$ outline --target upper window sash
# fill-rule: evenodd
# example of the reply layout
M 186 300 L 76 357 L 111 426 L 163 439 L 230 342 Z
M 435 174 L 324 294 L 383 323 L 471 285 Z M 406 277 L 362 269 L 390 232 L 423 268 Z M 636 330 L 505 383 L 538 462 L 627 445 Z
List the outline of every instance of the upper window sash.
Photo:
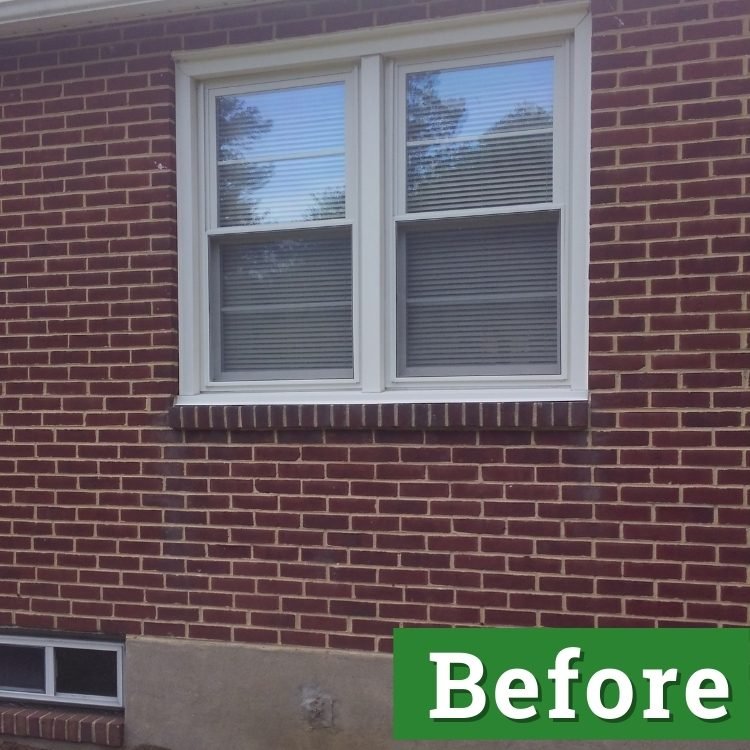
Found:
M 399 222 L 443 217 L 447 218 L 464 216 L 511 213 L 559 208 L 569 194 L 563 187 L 567 170 L 565 145 L 569 126 L 569 114 L 567 109 L 569 72 L 567 62 L 567 45 L 563 42 L 554 46 L 520 48 L 503 54 L 485 54 L 450 56 L 444 55 L 422 61 L 395 64 L 394 119 L 394 174 L 392 182 L 392 218 Z M 552 60 L 552 74 L 551 88 L 553 120 L 549 128 L 552 135 L 552 193 L 549 201 L 510 201 L 482 206 L 419 210 L 409 210 L 407 190 L 408 161 L 407 156 L 407 77 L 412 74 L 461 71 L 486 67 L 530 63 L 541 60 Z
M 355 156 L 357 148 L 356 119 L 357 86 L 356 71 L 349 66 L 345 69 L 323 75 L 275 76 L 259 79 L 251 83 L 215 82 L 204 84 L 203 109 L 199 122 L 203 133 L 200 172 L 203 176 L 204 196 L 201 206 L 204 231 L 210 236 L 251 232 L 260 232 L 303 227 L 348 225 L 352 223 L 354 215 L 353 205 L 356 199 L 356 171 Z M 228 98 L 289 92 L 292 98 L 294 90 L 312 89 L 319 86 L 332 88 L 341 83 L 343 103 L 342 142 L 339 148 L 311 149 L 296 153 L 284 152 L 283 148 L 258 154 L 258 162 L 248 159 L 249 163 L 268 164 L 273 162 L 292 164 L 306 158 L 341 157 L 343 163 L 344 211 L 342 215 L 326 218 L 298 216 L 282 220 L 231 223 L 221 221 L 219 214 L 219 173 L 220 167 L 217 119 L 218 101 L 224 97 Z M 262 125 L 264 114 L 260 111 L 258 115 Z M 297 116 L 292 109 L 288 114 L 292 117 Z

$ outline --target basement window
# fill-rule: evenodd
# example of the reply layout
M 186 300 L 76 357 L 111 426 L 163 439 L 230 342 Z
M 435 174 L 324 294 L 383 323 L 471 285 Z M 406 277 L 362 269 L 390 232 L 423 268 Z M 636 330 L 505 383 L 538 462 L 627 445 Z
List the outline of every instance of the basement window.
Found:
M 0 699 L 74 705 L 84 705 L 117 708 L 123 706 L 122 669 L 124 648 L 122 644 L 109 642 L 15 636 L 0 636 Z

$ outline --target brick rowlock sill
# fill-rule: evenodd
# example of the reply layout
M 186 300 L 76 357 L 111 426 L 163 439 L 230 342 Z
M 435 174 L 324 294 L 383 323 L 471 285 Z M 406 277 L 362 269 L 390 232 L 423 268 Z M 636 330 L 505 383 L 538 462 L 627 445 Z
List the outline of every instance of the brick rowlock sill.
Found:
M 168 415 L 169 426 L 177 430 L 222 430 L 237 431 L 287 429 L 329 429 L 358 430 L 379 429 L 402 430 L 586 430 L 589 425 L 589 403 L 584 401 L 558 401 L 554 402 L 375 404 L 257 405 L 232 405 L 228 406 L 184 405 L 170 407 Z
M 90 711 L 41 706 L 33 707 L 8 704 L 0 704 L 0 734 L 4 736 L 83 743 L 116 748 L 122 747 L 124 734 L 124 719 L 122 713 L 116 712 Z

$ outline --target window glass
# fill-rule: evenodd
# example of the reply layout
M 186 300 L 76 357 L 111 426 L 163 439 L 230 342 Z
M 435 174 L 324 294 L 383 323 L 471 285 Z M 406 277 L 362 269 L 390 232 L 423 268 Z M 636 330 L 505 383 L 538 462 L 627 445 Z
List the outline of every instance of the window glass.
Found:
M 349 226 L 338 229 L 319 229 L 248 236 L 216 243 L 220 305 L 216 322 L 220 337 L 219 376 L 247 379 L 287 379 L 316 377 L 353 378 L 352 271 L 351 232 Z
M 45 655 L 44 648 L 28 646 L 0 644 L 0 689 L 44 692 L 45 686 Z
M 475 208 L 552 201 L 553 62 L 550 58 L 529 61 L 407 73 L 406 81 L 407 212 Z
M 91 649 L 56 647 L 54 651 L 55 659 L 55 693 L 89 695 L 112 697 L 117 697 L 117 654 L 113 651 Z
M 547 374 L 560 372 L 559 342 L 558 215 L 552 212 L 537 215 L 407 224 L 401 229 L 399 245 L 400 295 L 398 310 L 399 334 L 399 375 Z
M 216 97 L 216 111 L 218 219 L 219 226 L 237 226 L 341 218 L 345 215 L 344 83 L 334 83 Z

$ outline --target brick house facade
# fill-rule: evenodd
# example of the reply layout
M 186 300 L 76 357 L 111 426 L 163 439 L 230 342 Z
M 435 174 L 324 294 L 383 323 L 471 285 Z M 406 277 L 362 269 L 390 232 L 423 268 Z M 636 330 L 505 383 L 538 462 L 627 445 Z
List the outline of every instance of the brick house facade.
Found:
M 592 0 L 588 400 L 461 403 L 178 406 L 178 354 L 175 81 L 174 52 L 304 37 L 472 14 L 516 13 L 520 7 L 563 5 L 520 0 L 308 0 L 129 18 L 50 19 L 38 34 L 17 24 L 0 25 L 0 472 L 0 626 L 31 632 L 99 633 L 166 648 L 201 649 L 216 641 L 284 660 L 295 649 L 341 650 L 342 670 L 391 649 L 391 630 L 401 625 L 522 626 L 735 626 L 749 624 L 750 344 L 750 8 L 745 0 Z M 151 727 L 133 733 L 139 741 L 174 742 L 174 735 Z M 126 658 L 126 685 L 135 677 Z

